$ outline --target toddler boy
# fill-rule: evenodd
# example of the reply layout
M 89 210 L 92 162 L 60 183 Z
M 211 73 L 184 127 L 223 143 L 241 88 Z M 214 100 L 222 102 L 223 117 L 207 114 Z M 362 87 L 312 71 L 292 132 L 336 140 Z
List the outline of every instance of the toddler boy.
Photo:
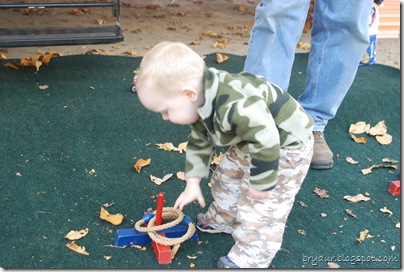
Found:
M 139 99 L 143 106 L 149 110 L 161 114 L 163 119 L 176 124 L 191 125 L 191 132 L 188 138 L 185 169 L 187 185 L 176 201 L 174 207 L 182 210 L 184 206 L 196 200 L 202 208 L 206 204 L 199 185 L 200 180 L 209 176 L 209 166 L 215 147 L 230 146 L 211 178 L 213 202 L 205 214 L 198 214 L 196 223 L 199 230 L 212 233 L 231 233 L 235 242 L 228 255 L 220 258 L 217 264 L 218 268 L 267 268 L 280 248 L 287 218 L 292 208 L 295 198 L 308 171 L 313 151 L 313 141 L 312 136 L 313 120 L 297 102 L 286 92 L 262 78 L 245 72 L 234 74 L 207 67 L 201 57 L 187 46 L 181 43 L 163 42 L 150 49 L 142 60 L 136 82 L 136 87 Z

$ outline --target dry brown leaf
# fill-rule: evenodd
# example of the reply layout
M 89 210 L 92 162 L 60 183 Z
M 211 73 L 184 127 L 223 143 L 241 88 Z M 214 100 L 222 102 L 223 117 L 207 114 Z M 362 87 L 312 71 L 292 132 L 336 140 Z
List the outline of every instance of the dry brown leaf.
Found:
M 4 67 L 11 68 L 17 70 L 21 69 L 20 68 L 13 64 L 9 62 L 8 61 L 5 65 L 4 63 Z
M 142 168 L 151 164 L 151 160 L 150 158 L 146 160 L 142 159 L 139 159 L 134 165 L 134 167 L 139 174 Z
M 371 136 L 381 135 L 385 135 L 387 132 L 387 128 L 385 124 L 384 120 L 382 120 L 373 127 L 371 128 L 370 129 L 368 134 L 373 135 Z
M 352 139 L 357 143 L 366 144 L 367 140 L 367 138 L 363 137 L 356 137 L 355 135 L 351 134 L 350 134 Z
M 362 201 L 368 201 L 372 199 L 369 197 L 367 197 L 362 194 L 359 194 L 355 196 L 348 196 L 350 195 L 344 196 L 344 200 L 345 199 L 349 201 L 354 203 Z
M 220 53 L 216 53 L 216 59 L 217 63 L 219 63 L 220 64 L 229 59 L 229 57 L 225 55 Z
M 9 57 L 7 55 L 0 53 L 0 59 L 8 59 Z
M 76 240 L 80 239 L 84 237 L 88 234 L 89 230 L 87 227 L 86 229 L 77 231 L 78 230 L 72 230 L 68 233 L 66 234 L 64 238 L 66 238 L 70 240 Z
M 378 168 L 389 168 L 398 169 L 398 166 L 396 165 L 391 165 L 379 164 L 375 164 L 368 168 L 364 169 L 361 170 L 362 174 L 365 175 L 371 173 L 373 169 Z
M 121 224 L 124 218 L 124 216 L 123 215 L 119 213 L 115 214 L 110 214 L 107 210 L 102 207 L 101 206 L 100 219 L 101 219 L 106 221 L 114 225 L 118 225 Z
M 102 25 L 106 23 L 106 21 L 102 19 L 97 19 L 97 23 L 98 25 Z
M 392 212 L 388 209 L 385 207 L 383 208 L 381 208 L 380 211 L 389 215 L 390 218 L 393 214 L 393 212 Z
M 368 132 L 370 129 L 370 124 L 366 124 L 365 122 L 361 121 L 355 124 L 351 124 L 349 128 L 349 133 L 351 134 L 355 134 L 368 133 Z
M 391 143 L 392 141 L 392 137 L 391 135 L 386 133 L 387 134 L 381 135 L 379 135 L 375 136 L 375 137 L 377 141 L 378 142 L 382 145 L 386 145 Z
M 329 198 L 329 195 L 327 190 L 321 189 L 320 189 L 316 187 L 313 191 L 315 193 L 321 198 Z
M 181 180 L 185 180 L 185 172 L 180 171 L 176 173 L 176 177 Z
M 71 243 L 66 244 L 66 248 L 67 247 L 72 250 L 76 252 L 84 255 L 89 256 L 89 253 L 86 251 L 84 246 L 79 246 L 74 242 L 76 241 L 72 241 Z
M 164 182 L 171 178 L 173 175 L 171 172 L 170 174 L 166 174 L 163 178 L 159 178 L 150 174 L 150 180 L 155 183 L 155 184 L 160 185 Z
M 358 164 L 359 162 L 354 160 L 350 157 L 346 157 L 346 161 L 352 164 Z

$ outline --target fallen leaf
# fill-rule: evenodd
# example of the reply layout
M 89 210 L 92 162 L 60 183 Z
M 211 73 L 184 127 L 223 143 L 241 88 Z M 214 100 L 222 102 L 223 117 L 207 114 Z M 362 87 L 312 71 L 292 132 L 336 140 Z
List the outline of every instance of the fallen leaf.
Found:
M 219 47 L 223 49 L 227 46 L 228 42 L 228 39 L 221 38 L 217 38 L 214 44 L 213 43 L 213 48 L 215 48 Z M 222 62 L 217 62 L 220 63 Z
M 385 207 L 383 208 L 381 208 L 380 211 L 387 214 L 391 217 L 393 214 L 390 210 Z
M 84 237 L 88 234 L 89 230 L 87 227 L 86 229 L 77 231 L 78 230 L 72 230 L 68 233 L 66 234 L 64 238 L 66 238 L 70 240 L 76 240 L 80 239 Z
M 160 144 L 156 144 L 156 147 L 157 145 L 159 149 L 162 149 L 166 151 L 171 151 L 176 149 L 176 147 L 170 142 L 165 142 L 167 143 Z
M 149 159 L 145 160 L 143 159 L 139 159 L 134 165 L 134 167 L 139 174 L 140 172 L 140 170 L 144 167 L 150 165 L 151 161 L 150 157 Z
M 313 191 L 315 193 L 321 198 L 329 198 L 329 195 L 327 190 L 321 189 L 320 189 L 316 187 Z
M 225 55 L 220 53 L 216 53 L 216 60 L 218 64 L 220 64 L 229 59 L 229 57 Z
M 394 163 L 398 163 L 398 161 L 390 158 L 383 158 L 382 160 L 383 162 Z
M 358 164 L 359 162 L 354 160 L 350 157 L 346 157 L 346 161 L 352 164 Z
M 101 219 L 106 221 L 114 225 L 118 225 L 121 224 L 124 218 L 124 216 L 123 215 L 119 213 L 115 214 L 110 214 L 107 210 L 102 207 L 101 206 L 100 219 Z
M 392 247 L 391 245 L 391 249 L 393 252 L 396 248 L 397 247 L 393 245 Z
M 171 178 L 173 176 L 172 172 L 171 174 L 167 174 L 161 179 L 157 177 L 150 174 L 150 180 L 155 183 L 155 184 L 160 185 L 164 182 Z
M 355 196 L 348 196 L 350 195 L 344 196 L 344 200 L 345 199 L 349 201 L 354 203 L 362 201 L 368 201 L 372 199 L 369 197 L 367 197 L 362 194 L 359 194 Z
M 387 128 L 385 124 L 384 120 L 382 120 L 373 127 L 371 128 L 370 129 L 368 134 L 373 135 L 371 136 L 381 135 L 385 135 L 387 132 Z
M 78 253 L 88 256 L 89 254 L 85 249 L 85 247 L 84 246 L 80 246 L 75 243 L 75 241 L 71 241 L 73 242 L 66 244 L 67 247 L 72 250 Z
M 396 165 L 388 165 L 380 164 L 376 164 L 369 167 L 361 170 L 362 174 L 365 175 L 371 173 L 373 169 L 378 168 L 389 168 L 398 169 L 398 166 Z
M 97 21 L 98 25 L 102 25 L 106 23 L 106 21 L 102 19 L 97 19 Z
M 9 59 L 9 57 L 7 55 L 0 53 L 0 59 Z
M 370 129 L 370 124 L 366 124 L 365 122 L 361 121 L 355 124 L 351 124 L 349 128 L 349 133 L 352 134 L 356 134 L 367 133 Z
M 396 223 L 395 227 L 400 229 L 401 228 L 400 223 L 399 221 L 398 223 Z
M 181 180 L 185 180 L 185 172 L 180 171 L 176 173 L 176 177 Z
M 192 268 L 196 267 L 195 266 L 195 264 L 194 263 L 190 263 L 189 267 Z
M 352 139 L 357 143 L 366 144 L 367 140 L 367 138 L 363 137 L 356 137 L 355 135 L 351 134 L 350 134 Z
M 104 256 L 104 259 L 108 261 L 109 260 L 113 257 L 111 256 Z
M 327 217 L 327 214 L 325 213 L 320 213 L 321 217 L 324 217 L 322 218 Z
M 375 138 L 377 141 L 378 142 L 382 145 L 386 145 L 391 143 L 392 141 L 392 137 L 391 135 L 386 133 L 387 134 L 381 135 L 377 135 Z
M 13 64 L 9 62 L 8 61 L 5 65 L 4 63 L 4 67 L 11 68 L 16 70 L 20 70 L 20 68 Z
M 183 142 L 184 143 L 180 143 L 178 146 L 177 150 L 179 153 L 186 152 L 187 148 L 187 146 L 188 142 Z

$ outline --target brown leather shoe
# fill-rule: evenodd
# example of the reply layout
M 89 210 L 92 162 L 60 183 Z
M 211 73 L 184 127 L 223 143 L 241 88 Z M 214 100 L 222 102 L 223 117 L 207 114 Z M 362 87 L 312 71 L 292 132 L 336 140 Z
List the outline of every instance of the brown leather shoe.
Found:
M 311 163 L 310 168 L 315 169 L 329 169 L 333 167 L 333 153 L 330 149 L 324 137 L 324 133 L 321 131 L 313 131 L 314 141 L 314 146 L 313 155 Z

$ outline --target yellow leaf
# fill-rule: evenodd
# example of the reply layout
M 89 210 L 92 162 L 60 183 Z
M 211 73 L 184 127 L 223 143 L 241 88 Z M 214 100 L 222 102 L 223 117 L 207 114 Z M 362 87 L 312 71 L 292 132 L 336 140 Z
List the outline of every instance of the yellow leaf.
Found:
M 225 55 L 220 53 L 216 53 L 216 59 L 217 63 L 219 63 L 220 64 L 229 59 L 229 57 Z
M 367 140 L 367 138 L 363 137 L 356 137 L 355 135 L 351 134 L 351 138 L 357 143 L 366 144 Z
M 165 142 L 167 143 L 160 144 L 156 144 L 156 147 L 157 145 L 159 149 L 162 149 L 167 151 L 171 151 L 176 149 L 174 145 L 170 142 Z
M 77 231 L 78 230 L 72 230 L 64 236 L 66 238 L 70 240 L 77 240 L 81 238 L 86 236 L 88 234 L 89 230 L 87 227 L 86 229 Z
M 66 248 L 67 247 L 72 250 L 78 253 L 88 256 L 90 254 L 86 251 L 84 246 L 79 246 L 74 242 L 76 241 L 72 241 L 71 243 L 66 244 Z
M 176 177 L 181 180 L 185 180 L 185 172 L 180 171 L 176 173 Z
M 0 59 L 8 59 L 8 56 L 4 54 L 0 53 Z
M 360 232 L 359 237 L 357 240 L 358 242 L 362 242 L 363 241 L 367 238 L 372 238 L 375 236 L 370 235 L 368 230 L 366 228 L 365 230 Z
M 135 163 L 134 167 L 139 174 L 142 167 L 143 168 L 145 166 L 150 165 L 151 161 L 150 157 L 149 159 L 145 160 L 144 159 L 140 159 Z
M 101 219 L 106 221 L 114 225 L 118 225 L 121 224 L 124 218 L 124 216 L 123 215 L 119 213 L 115 214 L 110 214 L 107 210 L 102 207 L 101 206 L 100 219 Z
M 182 153 L 183 151 L 186 152 L 188 142 L 184 142 L 182 143 L 181 143 L 178 145 L 178 149 L 177 147 L 179 153 Z

